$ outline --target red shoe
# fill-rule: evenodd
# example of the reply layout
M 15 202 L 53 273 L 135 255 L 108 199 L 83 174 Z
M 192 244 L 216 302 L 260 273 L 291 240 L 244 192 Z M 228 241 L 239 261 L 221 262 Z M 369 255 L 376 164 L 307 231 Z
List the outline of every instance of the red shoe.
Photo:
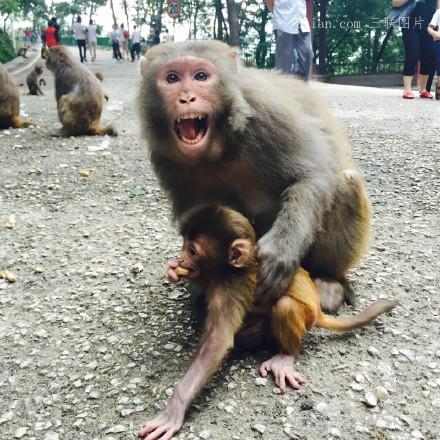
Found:
M 415 98 L 414 94 L 410 91 L 405 91 L 402 96 L 404 100 L 405 99 L 413 99 Z
M 422 91 L 424 92 L 420 93 L 420 98 L 427 99 L 433 99 L 433 95 L 429 92 L 427 91 Z

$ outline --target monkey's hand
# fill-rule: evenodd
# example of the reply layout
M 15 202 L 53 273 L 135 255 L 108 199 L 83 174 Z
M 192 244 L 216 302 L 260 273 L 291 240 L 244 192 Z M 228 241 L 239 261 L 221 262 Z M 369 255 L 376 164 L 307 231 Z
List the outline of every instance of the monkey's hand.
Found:
M 158 439 L 163 440 L 168 440 L 172 438 L 175 433 L 179 431 L 183 423 L 185 411 L 184 406 L 171 404 L 171 400 L 169 405 L 153 419 L 151 420 L 139 431 L 138 436 L 147 440 L 154 440 Z
M 287 291 L 290 281 L 298 265 L 291 254 L 291 250 L 287 248 L 285 243 L 279 243 L 273 239 L 270 232 L 260 239 L 259 243 L 259 254 L 260 264 L 257 284 L 256 305 L 272 304 Z
M 180 279 L 179 275 L 176 272 L 176 270 L 179 265 L 179 260 L 175 259 L 177 260 L 172 260 L 168 262 L 167 278 L 169 283 L 173 284 L 177 283 Z

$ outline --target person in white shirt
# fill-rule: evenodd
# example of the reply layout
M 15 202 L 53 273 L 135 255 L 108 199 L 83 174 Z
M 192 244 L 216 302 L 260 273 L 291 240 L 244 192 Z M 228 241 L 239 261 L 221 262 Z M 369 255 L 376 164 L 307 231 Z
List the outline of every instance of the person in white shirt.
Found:
M 426 31 L 430 34 L 434 41 L 435 52 L 436 56 L 436 65 L 437 79 L 435 96 L 436 100 L 440 100 L 440 0 L 437 3 L 437 9 L 432 18 Z
M 298 74 L 306 81 L 308 81 L 311 71 L 313 56 L 310 27 L 307 17 L 307 11 L 306 0 L 266 0 L 266 4 L 268 8 L 273 14 L 273 28 L 276 33 L 276 52 L 275 56 L 276 68 L 287 74 L 292 73 L 292 67 L 294 63 L 294 51 L 296 51 L 298 58 L 300 68 Z
M 90 53 L 92 62 L 94 62 L 96 59 L 97 39 L 97 35 L 96 31 L 97 27 L 93 22 L 94 21 L 90 19 L 89 21 L 89 25 L 87 27 L 87 42 L 89 53 Z
M 134 62 L 135 60 L 135 53 L 138 61 L 140 58 L 140 51 L 141 35 L 140 31 L 137 30 L 137 26 L 135 24 L 131 36 L 132 43 L 131 52 L 131 61 Z
M 80 22 L 82 21 L 80 16 L 78 16 L 77 19 L 76 23 L 73 24 L 73 29 L 74 37 L 77 43 L 79 50 L 80 58 L 82 64 L 85 60 L 87 63 L 86 52 L 86 36 L 87 28 Z

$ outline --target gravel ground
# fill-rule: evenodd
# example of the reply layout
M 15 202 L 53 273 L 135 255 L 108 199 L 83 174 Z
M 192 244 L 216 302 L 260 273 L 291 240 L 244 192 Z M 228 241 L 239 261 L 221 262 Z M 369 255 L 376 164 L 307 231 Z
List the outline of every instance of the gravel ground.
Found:
M 16 275 L 15 284 L 0 280 L 0 439 L 135 439 L 138 428 L 162 407 L 190 359 L 198 338 L 191 326 L 188 295 L 183 286 L 170 286 L 165 280 L 165 262 L 179 253 L 180 241 L 170 219 L 170 209 L 149 167 L 146 148 L 140 140 L 135 104 L 138 81 L 138 65 L 129 63 L 114 65 L 106 52 L 93 68 L 105 72 L 104 86 L 110 96 L 103 122 L 115 121 L 122 135 L 108 141 L 101 137 L 56 138 L 59 126 L 50 74 L 45 97 L 22 96 L 23 109 L 39 126 L 33 129 L 0 132 L 0 267 Z M 194 404 L 177 439 L 253 440 L 390 439 L 440 439 L 440 413 L 439 202 L 439 102 L 400 100 L 400 90 L 362 88 L 313 84 L 327 99 L 348 128 L 355 157 L 365 175 L 375 212 L 374 239 L 370 252 L 351 277 L 362 305 L 380 297 L 399 298 L 402 306 L 365 329 L 340 335 L 316 328 L 306 338 L 297 368 L 308 380 L 301 391 L 279 396 L 272 380 L 257 381 L 257 368 L 268 353 L 232 356 Z

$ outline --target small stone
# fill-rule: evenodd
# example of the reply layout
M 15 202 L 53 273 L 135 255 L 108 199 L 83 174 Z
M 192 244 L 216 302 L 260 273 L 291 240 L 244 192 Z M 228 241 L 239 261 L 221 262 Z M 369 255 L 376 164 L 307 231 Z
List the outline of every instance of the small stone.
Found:
M 377 386 L 374 392 L 376 396 L 379 401 L 385 401 L 389 399 L 389 394 L 386 388 L 382 386 Z
M 8 411 L 1 416 L 0 417 L 0 425 L 9 421 L 13 419 L 14 415 L 15 414 L 11 411 Z
M 369 346 L 367 349 L 368 354 L 369 354 L 374 357 L 380 356 L 379 355 L 379 351 L 373 346 Z
M 365 395 L 365 404 L 369 407 L 373 407 L 377 406 L 378 400 L 374 393 L 371 392 L 367 392 Z
M 0 272 L 0 278 L 2 278 L 9 282 L 10 283 L 15 283 L 17 279 L 15 275 L 9 271 L 5 270 L 5 271 Z
M 49 429 L 52 425 L 53 424 L 49 421 L 38 421 L 40 422 L 36 422 L 35 427 L 34 429 L 37 431 L 41 431 Z
M 273 394 L 281 394 L 281 390 L 280 389 L 276 387 L 277 388 L 273 388 L 272 391 Z
M 365 376 L 363 374 L 359 373 L 357 373 L 355 378 L 356 382 L 361 383 L 365 383 Z
M 123 425 L 115 425 L 107 430 L 106 433 L 119 433 L 126 432 L 127 430 L 127 428 Z
M 5 225 L 6 228 L 11 229 L 15 229 L 16 227 L 16 220 L 14 215 L 11 215 L 8 220 L 8 221 Z
M 268 381 L 267 378 L 257 377 L 255 380 L 255 384 L 258 386 L 266 386 Z
M 211 432 L 209 430 L 205 430 L 201 432 L 198 435 L 201 439 L 206 440 L 210 439 L 211 437 Z
M 411 435 L 413 438 L 423 440 L 425 438 L 422 433 L 418 430 L 413 430 L 411 433 Z
M 137 274 L 141 273 L 144 269 L 144 266 L 142 264 L 138 263 L 137 263 L 132 267 L 131 271 L 132 273 Z
M 53 431 L 48 431 L 45 433 L 44 440 L 59 440 L 59 434 Z
M 341 437 L 341 433 L 339 429 L 335 428 L 330 428 L 329 430 L 329 434 L 334 437 L 339 438 Z
M 26 435 L 27 431 L 28 431 L 28 427 L 20 427 L 18 428 L 17 428 L 14 434 L 14 438 L 20 439 L 21 438 L 25 435 Z
M 90 170 L 83 169 L 85 170 L 81 170 L 80 169 L 79 174 L 81 177 L 86 177 L 90 176 Z
M 326 411 L 327 407 L 328 406 L 326 402 L 320 402 L 316 405 L 316 409 L 317 411 L 322 413 Z
M 287 407 L 286 408 L 286 412 L 287 416 L 291 416 L 293 414 L 294 410 L 294 408 L 290 406 L 289 406 Z
M 42 267 L 38 266 L 34 268 L 33 267 L 33 272 L 36 273 L 43 273 L 44 271 L 44 269 Z
M 376 422 L 376 427 L 383 429 L 396 430 L 400 430 L 402 429 L 401 425 L 398 420 L 393 417 L 389 415 L 384 415 L 384 416 L 377 419 Z
M 438 399 L 434 399 L 432 402 L 432 406 L 436 408 L 440 408 L 440 398 L 436 398 Z
M 252 429 L 260 433 L 261 434 L 263 434 L 266 430 L 266 426 L 262 424 L 254 424 L 256 425 L 252 426 Z
M 363 391 L 365 387 L 363 387 L 365 386 L 356 382 L 352 382 L 350 385 L 351 389 L 355 391 Z
M 234 411 L 234 407 L 230 405 L 226 405 L 224 408 L 224 409 L 228 414 L 232 414 Z

